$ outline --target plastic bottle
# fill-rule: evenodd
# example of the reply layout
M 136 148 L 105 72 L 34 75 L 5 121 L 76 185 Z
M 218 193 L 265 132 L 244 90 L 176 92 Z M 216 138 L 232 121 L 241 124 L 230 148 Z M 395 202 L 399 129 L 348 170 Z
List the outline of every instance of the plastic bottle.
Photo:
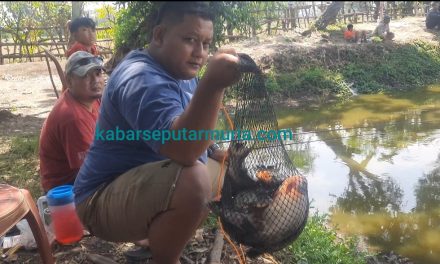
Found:
M 50 214 L 50 210 L 48 208 L 47 196 L 42 196 L 38 198 L 37 203 L 37 207 L 39 211 L 40 217 L 42 220 L 46 228 L 50 226 L 51 222 Z
M 50 244 L 52 244 L 55 238 L 53 229 L 49 206 L 48 203 L 47 198 L 46 196 L 42 196 L 38 198 L 37 203 L 37 207 L 39 211 L 40 217 L 41 218 L 45 228 L 48 239 Z
M 82 238 L 83 234 L 83 227 L 78 217 L 75 209 L 75 205 L 73 199 L 73 185 L 63 185 L 54 188 L 50 190 L 47 194 L 47 199 L 50 211 L 53 229 L 55 234 L 55 238 L 59 243 L 64 244 L 70 244 L 74 243 L 78 241 Z

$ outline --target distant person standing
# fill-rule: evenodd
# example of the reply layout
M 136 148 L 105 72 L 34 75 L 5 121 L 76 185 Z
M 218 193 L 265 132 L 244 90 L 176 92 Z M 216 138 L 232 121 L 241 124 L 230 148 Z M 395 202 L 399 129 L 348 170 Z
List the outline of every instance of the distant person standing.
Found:
M 99 52 L 96 46 L 96 26 L 95 22 L 91 19 L 87 17 L 81 17 L 76 19 L 69 23 L 69 30 L 73 37 L 75 41 L 71 47 L 70 47 L 66 53 L 66 57 L 70 57 L 74 52 L 79 51 L 85 51 L 90 53 L 93 55 L 99 55 Z
M 434 28 L 440 29 L 440 8 L 438 4 L 439 3 L 433 3 L 431 8 L 426 17 L 426 28 L 429 29 L 436 29 Z

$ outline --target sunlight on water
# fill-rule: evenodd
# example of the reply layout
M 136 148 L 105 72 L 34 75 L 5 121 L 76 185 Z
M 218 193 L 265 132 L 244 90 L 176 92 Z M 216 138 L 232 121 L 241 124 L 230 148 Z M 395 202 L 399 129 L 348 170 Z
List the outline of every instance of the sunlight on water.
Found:
M 325 106 L 318 109 L 278 109 L 277 114 L 280 128 L 292 128 L 296 133 L 294 140 L 285 142 L 289 155 L 294 163 L 308 179 L 312 210 L 329 213 L 332 224 L 339 227 L 343 233 L 360 235 L 365 239 L 371 249 L 382 251 L 394 251 L 409 258 L 416 263 L 430 264 L 437 263 L 440 258 L 440 86 L 430 86 L 425 89 L 394 95 L 367 95 L 359 96 L 348 102 Z

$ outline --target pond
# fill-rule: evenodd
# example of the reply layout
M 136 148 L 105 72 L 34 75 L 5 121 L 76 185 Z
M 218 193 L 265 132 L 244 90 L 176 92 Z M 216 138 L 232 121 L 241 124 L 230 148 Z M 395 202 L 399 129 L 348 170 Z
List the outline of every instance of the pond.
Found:
M 276 111 L 280 128 L 291 128 L 295 131 L 293 140 L 286 141 L 286 148 L 293 162 L 308 179 L 312 212 L 328 213 L 332 224 L 343 233 L 360 236 L 366 240 L 370 250 L 393 251 L 409 258 L 416 263 L 424 264 L 439 263 L 440 253 L 440 86 L 430 86 L 423 89 L 394 95 L 366 95 L 358 96 L 349 101 L 305 110 L 280 108 Z

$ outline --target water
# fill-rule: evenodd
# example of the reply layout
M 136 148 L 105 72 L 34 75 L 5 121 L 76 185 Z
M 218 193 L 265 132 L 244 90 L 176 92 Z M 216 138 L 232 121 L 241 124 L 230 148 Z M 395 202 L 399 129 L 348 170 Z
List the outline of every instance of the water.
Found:
M 359 96 L 348 102 L 303 110 L 277 109 L 277 115 L 280 128 L 293 128 L 296 134 L 294 139 L 286 142 L 286 147 L 293 162 L 308 179 L 312 211 L 328 213 L 332 224 L 340 229 L 343 233 L 362 236 L 371 250 L 384 251 L 394 251 L 411 259 L 416 263 L 430 264 L 439 263 L 440 253 L 440 86 L 431 86 L 424 89 L 395 95 L 367 95 Z
M 70 244 L 74 243 L 78 241 L 82 238 L 83 234 L 83 227 L 76 213 L 75 208 L 73 204 L 66 204 L 68 205 L 56 206 L 51 206 L 51 216 L 56 238 L 57 241 L 62 244 Z

